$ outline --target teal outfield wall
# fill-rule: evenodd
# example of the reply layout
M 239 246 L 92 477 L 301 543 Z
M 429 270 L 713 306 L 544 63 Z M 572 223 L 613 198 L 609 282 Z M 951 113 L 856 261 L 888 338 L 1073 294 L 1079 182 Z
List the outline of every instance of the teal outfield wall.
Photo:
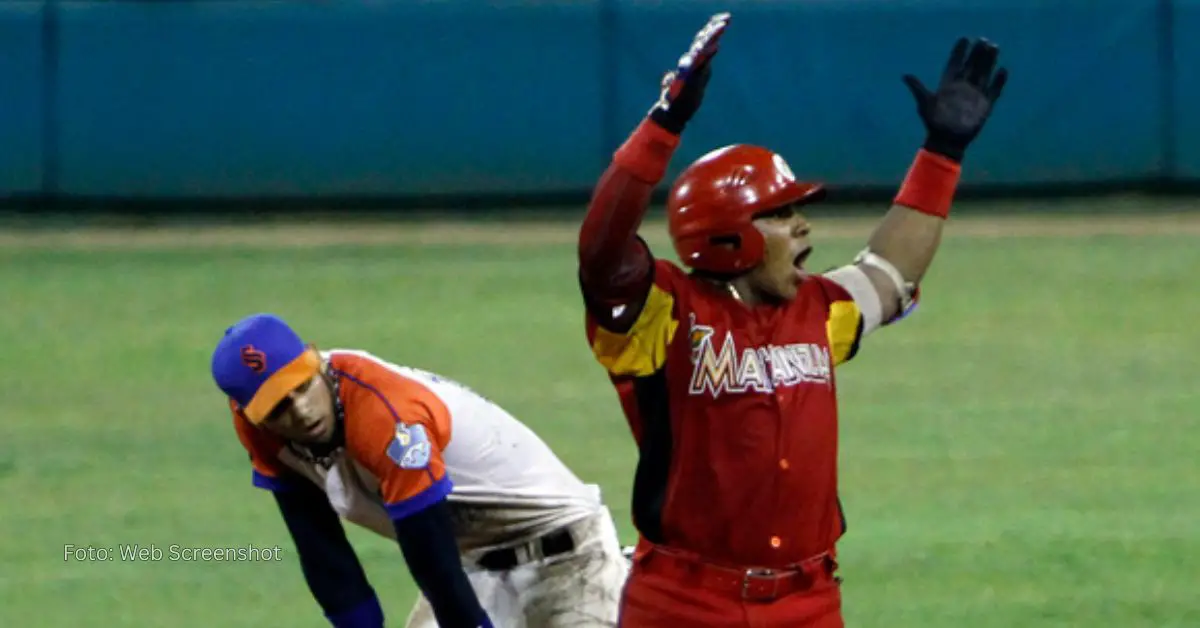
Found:
M 1200 180 L 1200 0 L 763 0 L 714 3 L 699 0 L 439 1 L 0 1 L 0 10 L 0 194 L 11 199 L 76 197 L 138 199 L 417 197 L 428 195 L 531 195 L 585 192 L 655 97 L 658 82 L 711 12 L 730 9 L 734 16 L 702 113 L 689 129 L 672 172 L 711 147 L 736 141 L 766 144 L 784 153 L 798 173 L 843 187 L 887 187 L 896 184 L 921 138 L 921 127 L 900 76 L 909 71 L 932 83 L 958 35 L 987 36 L 1000 44 L 1012 77 L 1000 106 L 968 160 L 965 185 L 1111 184 Z

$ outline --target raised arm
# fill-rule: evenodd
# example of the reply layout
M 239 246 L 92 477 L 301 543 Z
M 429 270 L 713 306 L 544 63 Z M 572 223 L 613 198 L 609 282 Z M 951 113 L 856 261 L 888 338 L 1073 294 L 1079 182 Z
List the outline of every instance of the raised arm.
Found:
M 866 275 L 879 297 L 881 323 L 886 324 L 905 314 L 914 302 L 919 284 L 935 256 L 957 187 L 965 150 L 982 129 L 1007 80 L 1007 70 L 997 68 L 998 47 L 983 38 L 972 45 L 965 37 L 956 43 L 936 90 L 932 93 L 911 74 L 903 78 L 916 99 L 918 112 L 927 130 L 926 140 L 913 162 L 890 210 L 871 235 L 866 249 L 855 259 L 856 267 Z M 850 272 L 840 270 L 830 274 L 845 285 L 854 281 Z
M 642 307 L 653 281 L 653 256 L 637 234 L 648 207 L 652 190 L 662 179 L 685 126 L 699 108 L 710 73 L 710 61 L 717 51 L 719 39 L 728 24 L 729 14 L 714 15 L 695 37 L 689 49 L 680 59 L 677 67 L 664 77 L 660 96 L 645 118 L 616 152 L 611 163 L 601 177 L 595 189 L 579 234 L 579 280 L 589 311 L 600 325 L 619 331 L 633 323 Z

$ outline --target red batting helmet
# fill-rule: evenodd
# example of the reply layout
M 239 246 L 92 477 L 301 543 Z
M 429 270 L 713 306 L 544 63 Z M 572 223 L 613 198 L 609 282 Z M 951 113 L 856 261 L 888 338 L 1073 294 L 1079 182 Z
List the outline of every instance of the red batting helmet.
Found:
M 721 274 L 737 274 L 748 270 L 761 263 L 764 253 L 764 239 L 752 222 L 756 216 L 790 204 L 816 201 L 824 196 L 824 188 L 818 184 L 797 181 L 784 159 L 769 149 L 740 144 L 716 149 L 699 158 L 681 173 L 672 186 L 667 205 L 669 231 L 676 251 L 682 262 L 693 269 Z

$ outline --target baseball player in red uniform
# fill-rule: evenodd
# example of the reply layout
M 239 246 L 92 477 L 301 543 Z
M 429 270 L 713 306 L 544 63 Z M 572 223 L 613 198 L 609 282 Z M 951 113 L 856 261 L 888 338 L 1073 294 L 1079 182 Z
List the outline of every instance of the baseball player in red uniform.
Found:
M 905 315 L 916 302 L 918 284 L 934 257 L 958 182 L 964 151 L 982 128 L 1005 83 L 1007 72 L 996 68 L 998 49 L 986 40 L 957 42 L 939 83 L 931 91 L 913 76 L 904 76 L 927 132 L 891 208 L 851 264 L 818 275 L 804 268 L 812 246 L 803 207 L 823 197 L 822 186 L 797 180 L 781 155 L 760 147 L 738 144 L 711 151 L 685 169 L 671 187 L 667 205 L 669 230 L 676 253 L 691 272 L 654 257 L 637 234 L 653 188 L 662 178 L 684 128 L 699 107 L 729 14 L 714 15 L 664 81 L 660 98 L 611 161 L 597 185 L 579 237 L 579 279 L 587 310 L 587 334 L 592 350 L 613 381 L 639 449 L 631 509 L 640 539 L 621 604 L 622 627 L 843 626 L 839 581 L 835 574 L 835 544 L 846 528 L 837 488 L 837 409 L 834 368 L 854 358 L 865 336 Z

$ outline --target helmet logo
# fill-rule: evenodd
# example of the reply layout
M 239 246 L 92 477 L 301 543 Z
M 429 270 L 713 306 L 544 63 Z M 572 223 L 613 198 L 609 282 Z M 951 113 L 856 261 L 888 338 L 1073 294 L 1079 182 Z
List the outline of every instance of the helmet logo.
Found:
M 728 184 L 736 188 L 746 187 L 754 174 L 754 169 L 752 166 L 746 165 L 734 172 L 728 180 Z
M 789 182 L 795 182 L 795 176 L 789 166 L 781 156 L 777 154 L 772 156 L 773 164 L 781 176 Z

